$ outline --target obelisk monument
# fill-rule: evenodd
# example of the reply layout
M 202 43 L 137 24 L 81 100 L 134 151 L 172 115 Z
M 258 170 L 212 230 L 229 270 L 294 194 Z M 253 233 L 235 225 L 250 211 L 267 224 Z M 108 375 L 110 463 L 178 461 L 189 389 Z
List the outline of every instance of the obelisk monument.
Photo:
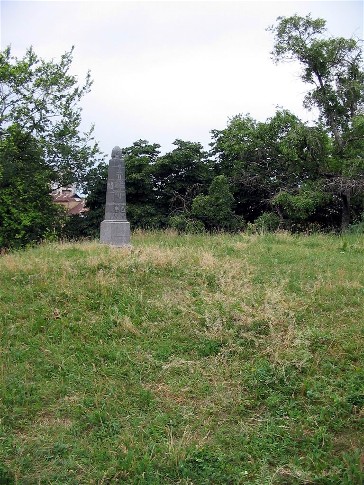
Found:
M 117 146 L 113 148 L 111 158 L 109 162 L 106 199 L 105 218 L 102 222 L 100 228 L 100 242 L 114 246 L 119 247 L 130 245 L 130 225 L 126 218 L 126 201 L 125 178 L 125 163 L 122 154 L 122 149 Z

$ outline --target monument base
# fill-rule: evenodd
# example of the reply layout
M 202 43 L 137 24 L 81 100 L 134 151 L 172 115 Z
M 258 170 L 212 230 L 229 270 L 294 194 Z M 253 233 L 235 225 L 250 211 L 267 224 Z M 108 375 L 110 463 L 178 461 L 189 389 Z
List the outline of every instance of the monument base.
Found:
M 100 242 L 104 244 L 108 244 L 113 246 L 120 247 L 126 246 L 130 245 L 130 223 L 126 221 L 115 221 L 105 220 L 101 222 L 100 231 Z

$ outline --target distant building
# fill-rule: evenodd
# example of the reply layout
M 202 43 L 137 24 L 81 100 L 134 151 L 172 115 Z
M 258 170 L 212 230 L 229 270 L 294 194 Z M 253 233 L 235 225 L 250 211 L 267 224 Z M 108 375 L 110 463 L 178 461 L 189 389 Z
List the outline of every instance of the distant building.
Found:
M 54 203 L 62 205 L 65 208 L 68 215 L 81 215 L 88 211 L 85 205 L 85 200 L 79 196 L 76 192 L 76 186 L 74 185 L 63 187 L 57 187 L 52 189 L 51 195 Z

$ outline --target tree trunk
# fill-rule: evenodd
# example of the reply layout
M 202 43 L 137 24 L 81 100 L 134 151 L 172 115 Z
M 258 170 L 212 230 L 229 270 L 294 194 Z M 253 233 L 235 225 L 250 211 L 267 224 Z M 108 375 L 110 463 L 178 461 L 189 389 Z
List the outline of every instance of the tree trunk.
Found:
M 330 105 L 329 101 L 327 99 L 327 91 L 321 75 L 316 69 L 314 72 L 319 82 L 320 88 L 323 94 L 325 100 L 322 107 L 324 116 L 330 127 L 331 131 L 334 136 L 335 141 L 338 148 L 339 152 L 341 152 L 343 148 L 343 142 L 342 137 L 335 118 L 333 109 Z M 320 110 L 320 106 L 319 107 Z
M 347 193 L 341 193 L 342 208 L 341 227 L 341 231 L 343 232 L 349 227 L 350 221 L 350 195 Z

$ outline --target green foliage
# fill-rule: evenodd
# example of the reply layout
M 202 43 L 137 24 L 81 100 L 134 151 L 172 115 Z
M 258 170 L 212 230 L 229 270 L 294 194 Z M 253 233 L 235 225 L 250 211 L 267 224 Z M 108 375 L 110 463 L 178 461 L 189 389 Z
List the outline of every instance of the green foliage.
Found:
M 180 234 L 184 232 L 186 232 L 186 228 L 188 219 L 185 214 L 180 214 L 172 216 L 171 216 L 168 221 L 168 225 L 173 229 L 174 229 Z
M 186 227 L 185 230 L 187 233 L 194 234 L 201 234 L 205 232 L 205 227 L 203 223 L 203 222 L 200 221 L 195 219 L 188 219 L 186 223 Z
M 364 174 L 364 114 L 359 114 L 352 118 L 350 126 L 343 136 L 342 168 L 342 175 L 351 178 L 363 178 Z
M 85 182 L 84 188 L 86 195 L 86 199 L 87 207 L 92 210 L 98 210 L 102 204 L 105 206 L 106 200 L 105 200 L 107 184 L 108 168 L 108 163 L 102 162 L 88 171 Z M 104 206 L 103 211 L 104 213 Z
M 151 144 L 146 140 L 138 140 L 129 147 L 123 148 L 123 152 L 126 168 L 126 178 L 128 185 L 128 198 L 133 204 L 142 198 L 142 200 L 149 200 L 153 187 L 153 167 L 157 161 L 160 153 L 160 144 Z
M 52 172 L 44 160 L 42 151 L 34 138 L 20 129 L 19 125 L 13 125 L 3 132 L 0 143 L 0 248 L 20 248 L 28 244 L 55 237 L 59 234 L 64 216 L 63 211 L 54 205 L 50 196 L 50 181 L 52 177 Z
M 327 195 L 321 190 L 319 188 L 309 184 L 305 184 L 295 193 L 291 193 L 282 191 L 277 194 L 272 201 L 273 206 L 279 207 L 288 217 L 294 221 L 303 221 L 307 219 L 317 211 L 327 200 Z
M 61 238 L 71 241 L 78 241 L 84 239 L 93 239 L 99 237 L 100 227 L 96 228 L 96 224 L 93 218 L 96 215 L 92 212 L 90 213 L 70 215 L 66 215 L 64 222 L 62 226 L 61 234 Z
M 279 227 L 281 221 L 279 216 L 275 213 L 271 212 L 265 212 L 257 218 L 254 222 L 254 226 L 256 227 L 257 231 L 261 233 L 268 232 L 272 232 L 276 231 Z
M 348 229 L 348 232 L 352 234 L 364 234 L 364 211 L 360 219 L 355 224 L 351 224 Z
M 232 231 L 242 229 L 243 225 L 243 221 L 242 218 L 238 218 L 233 211 L 234 202 L 234 198 L 230 191 L 228 180 L 223 174 L 214 178 L 209 188 L 209 193 L 207 196 L 199 195 L 193 200 L 191 212 L 192 216 L 203 223 L 208 230 L 230 230 Z
M 181 211 L 190 211 L 192 200 L 206 188 L 210 184 L 212 175 L 206 152 L 204 152 L 201 144 L 178 139 L 173 144 L 177 147 L 163 156 L 160 156 L 153 167 L 154 188 L 155 188 L 154 194 L 157 199 L 160 211 L 166 216 L 172 215 Z
M 275 61 L 298 60 L 302 68 L 302 79 L 310 88 L 304 103 L 307 108 L 317 107 L 320 112 L 320 119 L 312 127 L 284 108 L 279 108 L 275 115 L 263 122 L 256 121 L 250 114 L 233 116 L 223 130 L 212 130 L 211 150 L 207 154 L 200 143 L 175 139 L 173 150 L 161 156 L 159 145 L 140 140 L 123 149 L 126 166 L 127 215 L 133 228 L 159 228 L 172 227 L 181 232 L 197 232 L 203 229 L 235 231 L 244 227 L 243 220 L 247 221 L 251 230 L 274 230 L 279 221 L 272 211 L 277 212 L 282 227 L 296 231 L 311 228 L 327 230 L 346 229 L 363 210 L 364 172 L 364 76 L 361 43 L 355 39 L 334 38 L 327 35 L 325 20 L 295 15 L 290 17 L 279 17 L 275 26 L 269 28 L 276 35 L 272 54 Z M 106 164 L 89 172 L 86 184 L 90 211 L 78 226 L 85 234 L 97 236 L 103 216 L 106 193 Z M 66 72 L 71 60 L 71 52 L 63 56 L 59 65 L 44 63 L 38 73 L 54 72 L 56 81 L 60 72 Z M 38 61 L 31 50 L 17 72 L 30 73 Z M 15 76 L 10 67 L 10 51 L 6 52 L 4 65 L 9 79 Z M 85 86 L 76 93 L 84 95 L 91 84 L 88 76 Z M 72 87 L 69 100 L 78 101 Z M 74 86 L 75 78 L 69 77 L 69 86 Z
M 12 56 L 10 46 L 0 53 L 0 131 L 14 123 L 18 124 L 23 131 L 33 136 L 43 151 L 45 162 L 53 171 L 53 176 L 63 183 L 68 183 L 81 180 L 86 170 L 94 164 L 99 154 L 98 147 L 92 136 L 93 127 L 87 133 L 81 133 L 80 129 L 81 119 L 81 110 L 79 103 L 83 96 L 90 91 L 92 81 L 88 72 L 84 84 L 79 86 L 76 76 L 70 74 L 72 61 L 73 49 L 63 54 L 58 62 L 44 60 L 38 57 L 32 48 L 28 49 L 22 59 Z
M 313 86 L 312 90 L 306 95 L 305 102 L 306 107 L 318 106 L 321 116 L 333 134 L 338 148 L 342 149 L 342 134 L 347 130 L 354 115 L 359 113 L 364 104 L 364 82 L 363 55 L 360 41 L 352 38 L 348 39 L 342 38 L 325 37 L 326 29 L 326 21 L 322 19 L 314 19 L 309 15 L 305 17 L 296 15 L 289 17 L 278 17 L 276 25 L 269 28 L 275 35 L 275 42 L 272 54 L 275 61 L 288 60 L 298 60 L 302 67 L 302 77 L 303 81 Z
M 173 228 L 175 224 L 173 217 L 178 212 L 185 211 L 186 215 L 195 195 L 200 192 L 210 179 L 208 165 L 201 144 L 179 140 L 175 141 L 176 148 L 171 152 L 160 157 L 160 144 L 151 144 L 145 140 L 137 140 L 132 146 L 123 148 L 126 170 L 127 217 L 133 228 L 149 228 L 147 229 L 166 227 L 169 219 Z M 86 178 L 87 205 L 91 210 L 85 217 L 85 221 L 89 221 L 96 237 L 100 223 L 103 219 L 106 195 L 107 175 L 107 164 L 101 164 L 97 167 L 90 170 Z M 188 225 L 188 231 L 193 231 L 201 229 L 201 225 L 196 221 L 188 221 L 184 226 L 184 231 Z
M 313 87 L 306 95 L 304 105 L 309 109 L 314 106 L 320 110 L 320 119 L 326 124 L 333 138 L 333 147 L 331 158 L 327 160 L 326 170 L 321 171 L 323 189 L 333 194 L 341 200 L 341 230 L 347 229 L 352 216 L 351 199 L 353 194 L 364 192 L 363 135 L 364 82 L 363 53 L 360 41 L 354 38 L 346 39 L 341 37 L 335 38 L 326 36 L 326 21 L 322 19 L 314 19 L 309 15 L 305 17 L 295 15 L 290 17 L 278 17 L 277 24 L 269 29 L 276 35 L 273 56 L 275 61 L 298 59 L 302 67 L 302 80 Z
M 151 201 L 150 203 L 144 203 L 140 202 L 135 204 L 131 203 L 129 204 L 127 198 L 127 217 L 131 224 L 133 228 L 158 229 L 166 227 L 167 223 L 167 217 L 159 209 L 155 201 Z
M 160 145 L 156 144 L 150 144 L 145 140 L 137 140 L 132 146 L 123 148 L 123 154 L 125 162 L 126 174 L 126 183 L 127 217 L 133 228 L 159 228 L 165 226 L 166 218 L 158 206 L 158 201 L 155 195 L 155 182 L 153 174 L 153 167 L 158 157 Z M 85 224 L 87 225 L 87 234 L 94 237 L 98 237 L 100 226 L 105 214 L 106 191 L 107 187 L 108 164 L 104 163 L 100 163 L 97 167 L 92 168 L 88 173 L 85 180 L 85 191 L 87 195 L 86 204 L 90 210 L 84 217 Z
M 168 220 L 168 224 L 171 228 L 176 230 L 179 234 L 186 233 L 196 234 L 205 232 L 205 226 L 202 221 L 197 220 L 190 217 L 189 214 L 183 214 L 185 213 L 177 215 L 171 216 Z
M 63 229 L 63 236 L 79 237 L 90 233 L 89 220 L 96 216 L 94 212 L 90 213 L 87 223 L 79 218 L 65 218 L 63 210 L 53 204 L 49 194 L 53 182 L 64 184 L 83 181 L 87 170 L 96 162 L 100 152 L 92 136 L 93 127 L 86 133 L 81 133 L 81 109 L 79 103 L 84 95 L 89 92 L 92 83 L 89 72 L 83 85 L 79 85 L 76 76 L 70 74 L 73 52 L 73 48 L 61 56 L 59 61 L 46 61 L 38 57 L 32 48 L 28 49 L 22 59 L 12 56 L 10 46 L 0 53 L 0 122 L 1 150 L 0 173 L 1 177 L 0 208 L 0 246 L 17 248 L 44 239 L 57 239 Z
M 103 162 L 89 170 L 85 178 L 84 189 L 86 196 L 86 206 L 89 210 L 86 214 L 82 216 L 82 221 L 78 218 L 82 228 L 82 237 L 88 236 L 93 237 L 99 237 L 100 225 L 104 218 L 105 213 L 106 195 L 108 168 L 108 164 Z M 72 233 L 72 228 L 70 227 L 69 237 Z M 77 218 L 72 220 L 77 221 Z
M 287 110 L 281 110 L 265 122 L 255 122 L 251 116 L 237 116 L 230 120 L 227 129 L 219 131 L 214 129 L 213 134 L 212 152 L 217 159 L 217 166 L 231 181 L 233 194 L 236 200 L 236 213 L 242 215 L 249 221 L 255 220 L 262 210 L 269 211 L 271 199 L 281 190 L 292 190 L 308 180 L 314 180 L 319 176 L 320 170 L 329 154 L 331 146 L 328 136 L 320 126 L 309 127 Z
M 151 144 L 146 140 L 138 140 L 129 147 L 123 148 L 123 153 L 125 158 L 126 174 L 127 214 L 128 219 L 133 227 L 138 228 L 159 228 L 164 226 L 165 219 L 158 207 L 158 202 L 155 192 L 154 167 L 158 159 L 160 152 L 160 144 Z

